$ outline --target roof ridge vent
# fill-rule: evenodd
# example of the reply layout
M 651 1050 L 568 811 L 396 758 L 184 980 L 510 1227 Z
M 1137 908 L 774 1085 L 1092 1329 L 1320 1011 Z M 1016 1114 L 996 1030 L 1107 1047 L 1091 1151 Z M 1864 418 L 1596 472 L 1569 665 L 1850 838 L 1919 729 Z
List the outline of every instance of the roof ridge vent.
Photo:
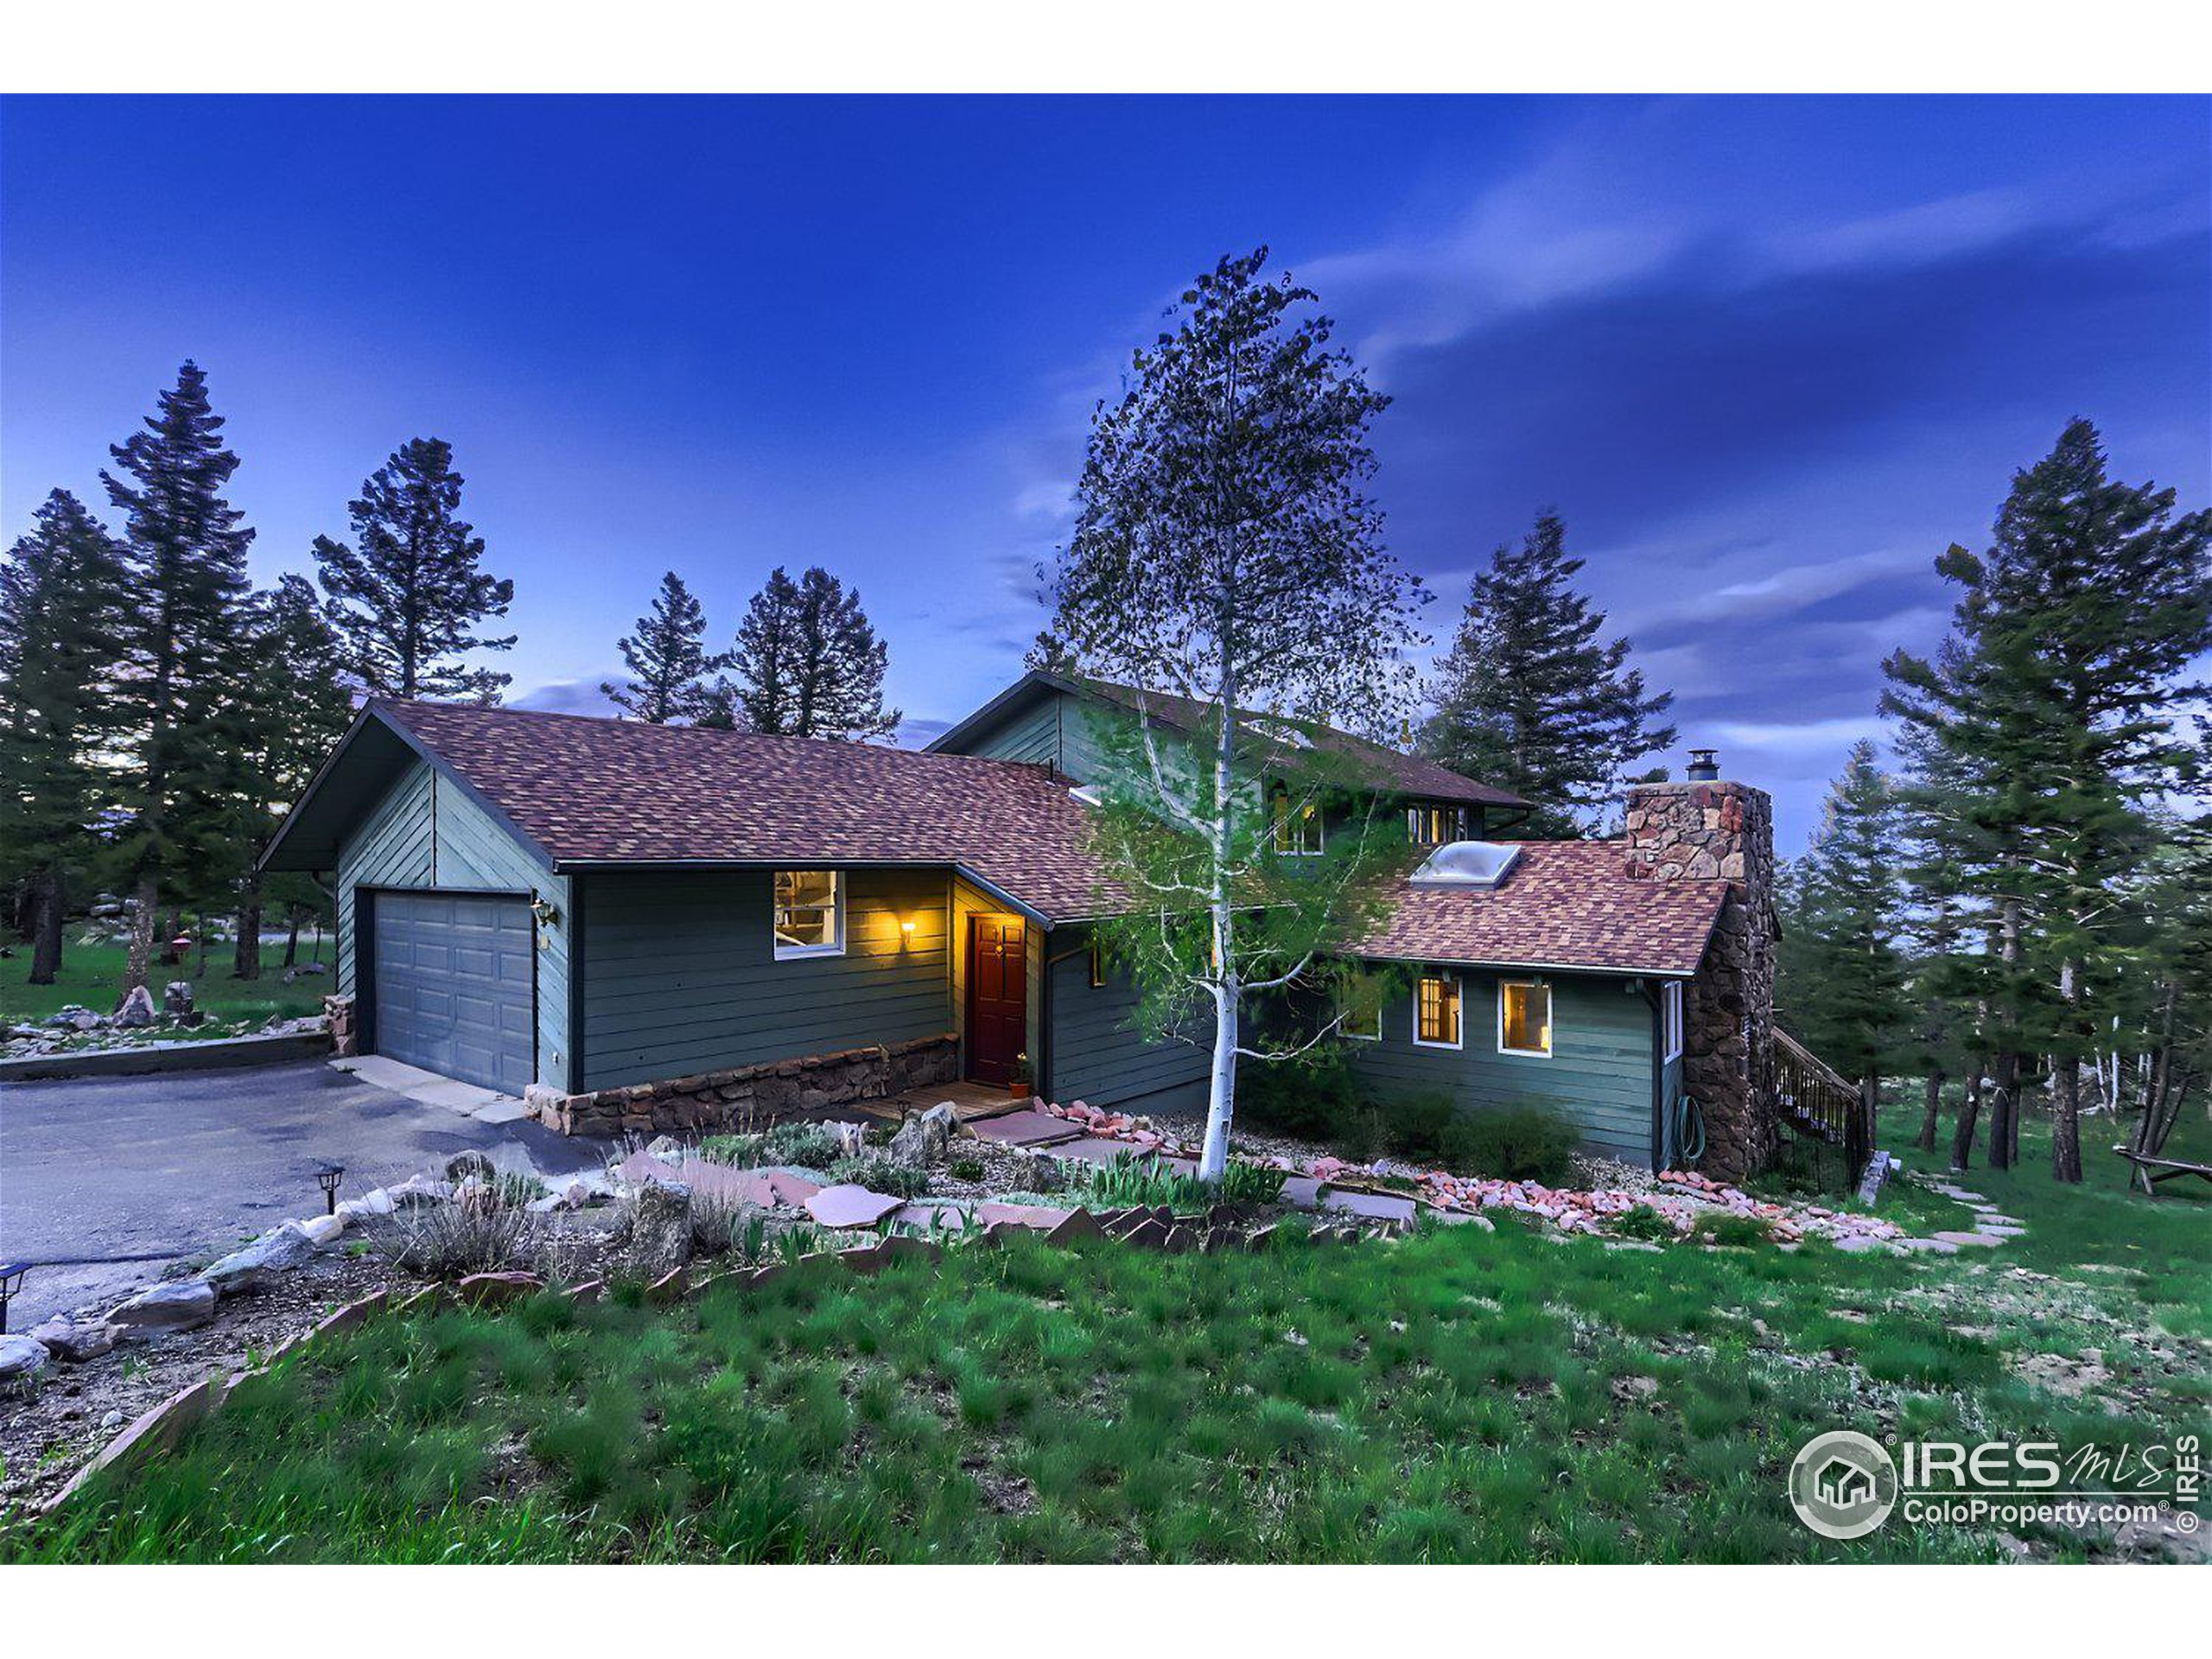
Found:
M 1518 844 L 1470 840 L 1449 842 L 1437 848 L 1410 877 L 1413 886 L 1497 887 L 1517 863 L 1522 849 Z

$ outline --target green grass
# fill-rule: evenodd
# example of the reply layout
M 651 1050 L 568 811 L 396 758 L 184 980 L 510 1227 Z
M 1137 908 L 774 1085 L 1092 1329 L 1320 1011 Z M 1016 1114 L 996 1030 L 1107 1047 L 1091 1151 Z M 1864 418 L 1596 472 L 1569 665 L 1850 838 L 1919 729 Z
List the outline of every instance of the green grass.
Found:
M 231 977 L 232 947 L 210 945 L 205 976 L 195 976 L 196 951 L 174 968 L 155 967 L 149 977 L 158 1004 L 160 987 L 174 979 L 193 982 L 196 1005 L 208 1014 L 210 1023 L 259 1025 L 273 1015 L 287 1019 L 321 1012 L 322 996 L 334 988 L 331 975 L 304 976 L 289 987 L 282 982 L 282 945 L 271 950 L 264 944 L 263 978 L 251 982 Z M 127 950 L 122 944 L 86 945 L 66 944 L 61 969 L 54 985 L 35 986 L 25 982 L 30 966 L 29 945 L 19 945 L 14 957 L 0 963 L 0 1024 L 39 1020 L 73 1003 L 105 1014 L 112 1011 L 119 999 Z M 302 938 L 301 960 L 306 961 L 312 936 Z M 180 1037 L 193 1034 L 189 1030 L 163 1031 L 163 1036 Z M 333 947 L 326 933 L 323 960 L 330 961 Z
M 1840 1426 L 1893 1436 L 2162 1441 L 2206 1425 L 2207 1209 L 2037 1189 L 2041 1172 L 1973 1183 L 2049 1236 L 1999 1258 L 1844 1256 L 1825 1248 L 1622 1252 L 1521 1227 L 1439 1229 L 1389 1244 L 1317 1245 L 1293 1238 L 1259 1255 L 1159 1256 L 1102 1241 L 1065 1252 L 1025 1240 L 857 1278 L 821 1263 L 752 1297 L 721 1290 L 668 1310 L 624 1299 L 580 1311 L 547 1295 L 498 1316 L 454 1312 L 372 1323 L 241 1385 L 232 1408 L 140 1477 L 107 1484 L 51 1523 L 0 1525 L 0 1558 L 81 1560 L 1992 1560 L 2003 1553 L 1993 1532 L 1890 1526 L 1857 1543 L 1824 1542 L 1799 1528 L 1783 1497 L 1787 1464 L 1810 1433 Z M 2099 1346 L 2114 1381 L 2094 1399 L 2047 1393 L 2017 1373 L 2024 1355 Z M 1959 1205 L 1910 1190 L 1897 1203 L 1920 1226 L 1963 1223 Z M 2061 1558 L 2090 1552 L 2063 1535 L 2033 1541 Z

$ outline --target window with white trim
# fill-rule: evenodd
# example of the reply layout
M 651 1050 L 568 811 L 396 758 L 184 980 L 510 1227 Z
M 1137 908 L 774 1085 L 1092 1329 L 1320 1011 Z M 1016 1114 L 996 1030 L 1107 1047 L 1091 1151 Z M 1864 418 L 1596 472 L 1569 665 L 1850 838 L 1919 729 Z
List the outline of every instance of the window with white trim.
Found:
M 1549 985 L 1538 982 L 1507 982 L 1500 983 L 1498 1011 L 1498 1051 L 1503 1053 L 1549 1058 L 1553 1052 L 1552 993 Z
M 1662 985 L 1661 1005 L 1663 1040 L 1663 1061 L 1669 1062 L 1681 1057 L 1684 1045 L 1684 988 L 1681 981 L 1668 981 Z
M 835 871 L 779 871 L 773 876 L 773 917 L 774 955 L 779 960 L 810 957 L 842 955 L 844 948 L 843 893 L 841 874 Z
M 1270 818 L 1274 851 L 1281 856 L 1317 856 L 1324 851 L 1324 826 L 1318 803 L 1310 799 L 1294 804 L 1287 785 L 1278 782 L 1270 791 Z
M 1461 982 L 1457 975 L 1424 974 L 1417 982 L 1414 1032 L 1414 1046 L 1456 1049 L 1462 1047 Z
M 1338 1032 L 1343 1038 L 1363 1041 L 1379 1041 L 1382 1035 L 1382 985 L 1370 975 L 1355 975 L 1338 985 L 1337 994 Z
M 1465 838 L 1466 819 L 1465 808 L 1431 804 L 1411 805 L 1408 810 L 1408 831 L 1409 842 L 1417 846 L 1439 846 Z

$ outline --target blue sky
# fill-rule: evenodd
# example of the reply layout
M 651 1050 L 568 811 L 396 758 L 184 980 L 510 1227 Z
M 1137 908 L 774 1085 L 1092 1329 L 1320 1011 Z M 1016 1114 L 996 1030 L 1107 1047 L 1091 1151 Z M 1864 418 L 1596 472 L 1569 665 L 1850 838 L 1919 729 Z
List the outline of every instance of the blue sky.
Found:
M 1474 566 L 1548 505 L 1561 511 L 1594 594 L 1679 702 L 1684 739 L 1718 745 L 1729 771 L 1777 791 L 1784 851 L 1796 851 L 1851 740 L 1872 729 L 1881 655 L 1937 636 L 1948 604 L 1929 564 L 1950 540 L 1981 543 L 2007 484 L 2079 412 L 2101 423 L 2120 473 L 2212 499 L 2212 102 L 2191 99 L 22 99 L 0 106 L 0 535 L 12 541 L 54 485 L 104 505 L 96 473 L 187 355 L 199 359 L 243 461 L 232 493 L 257 529 L 257 574 L 302 568 L 366 473 L 410 435 L 450 439 L 494 570 L 517 580 L 516 701 L 586 708 L 665 568 L 700 593 L 718 643 L 772 565 L 822 563 L 858 585 L 892 652 L 892 690 L 918 741 L 1012 678 L 1037 622 L 1030 568 L 1062 540 L 1088 412 L 1183 280 L 1222 252 L 1262 243 L 1320 292 L 1347 342 L 1397 401 L 1376 429 L 1394 548 L 1438 590 L 1432 630 L 1448 633 Z

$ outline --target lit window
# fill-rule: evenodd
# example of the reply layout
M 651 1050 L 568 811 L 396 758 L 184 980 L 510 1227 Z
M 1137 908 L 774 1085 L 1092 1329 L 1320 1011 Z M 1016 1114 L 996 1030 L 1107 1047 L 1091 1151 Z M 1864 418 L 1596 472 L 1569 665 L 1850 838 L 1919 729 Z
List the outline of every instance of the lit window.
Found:
M 1106 982 L 1105 966 L 1103 942 L 1094 937 L 1090 943 L 1089 953 L 1089 984 L 1093 988 L 1103 988 Z
M 1452 1048 L 1461 1047 L 1461 986 L 1457 976 L 1424 975 L 1417 983 L 1415 1040 L 1417 1046 Z
M 1680 981 L 1669 981 L 1663 985 L 1662 990 L 1662 1013 L 1663 1039 L 1663 1059 L 1669 1062 L 1679 1058 L 1683 1051 L 1683 986 Z
M 1498 1047 L 1501 1052 L 1548 1057 L 1552 1052 L 1551 988 L 1541 983 L 1507 982 L 1500 986 Z
M 1338 1031 L 1345 1039 L 1372 1042 L 1381 1039 L 1382 1018 L 1381 987 L 1373 978 L 1362 975 L 1349 979 L 1338 987 L 1337 1001 Z
M 1308 800 L 1294 804 L 1287 785 L 1276 784 L 1270 793 L 1270 817 L 1274 850 L 1280 855 L 1292 856 L 1319 855 L 1323 850 L 1323 823 L 1317 803 Z
M 1465 838 L 1465 809 L 1433 804 L 1411 806 L 1408 810 L 1408 830 L 1409 841 L 1414 845 L 1438 846 Z
M 835 871 L 777 871 L 774 875 L 774 922 L 775 956 L 778 959 L 843 953 L 842 882 Z

